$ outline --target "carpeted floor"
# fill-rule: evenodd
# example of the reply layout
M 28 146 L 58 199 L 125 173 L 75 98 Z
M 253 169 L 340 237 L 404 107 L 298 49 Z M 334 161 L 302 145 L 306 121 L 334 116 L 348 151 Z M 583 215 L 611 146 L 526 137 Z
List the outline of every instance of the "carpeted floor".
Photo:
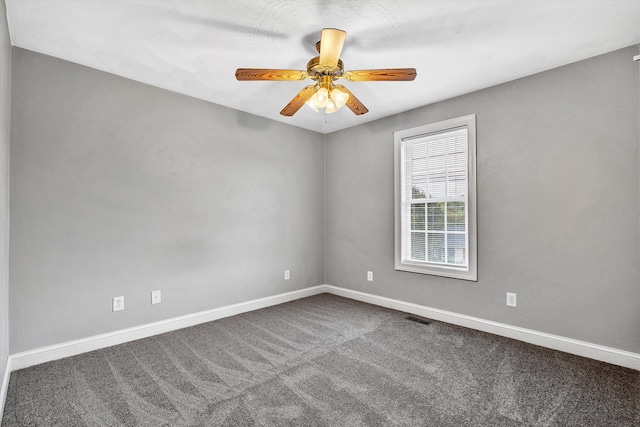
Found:
M 325 294 L 13 372 L 11 376 L 2 426 L 421 426 L 640 426 L 640 372 L 622 368 L 435 321 L 425 324 L 407 319 L 405 314 Z

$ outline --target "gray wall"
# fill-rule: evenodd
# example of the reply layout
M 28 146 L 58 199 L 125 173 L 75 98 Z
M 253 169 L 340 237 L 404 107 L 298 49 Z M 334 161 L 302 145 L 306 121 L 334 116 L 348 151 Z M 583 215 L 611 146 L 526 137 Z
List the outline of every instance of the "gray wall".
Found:
M 0 384 L 2 383 L 9 351 L 9 284 L 8 268 L 9 246 L 9 152 L 10 130 L 10 110 L 11 88 L 10 83 L 11 61 L 11 47 L 6 16 L 6 9 L 5 2 L 1 1 L 0 6 Z
M 14 47 L 11 162 L 11 243 L 10 254 L 11 354 L 22 351 L 323 283 L 324 249 L 324 151 L 323 136 Z M 111 313 L 111 297 L 125 295 L 125 311 Z M 162 289 L 162 304 L 150 306 L 150 290 Z M 283 281 L 283 270 L 291 269 L 291 281 Z
M 626 350 L 640 352 L 639 176 L 639 72 L 631 57 L 639 52 L 635 46 L 329 135 L 326 141 L 326 281 L 330 284 Z M 393 131 L 477 112 L 478 264 L 478 283 L 394 270 Z M 506 308 L 505 292 L 518 294 L 518 308 Z M 366 282 L 366 270 L 374 270 L 374 282 Z M 429 79 L 426 69 L 417 79 Z
M 29 51 L 14 48 L 11 165 L 11 353 L 18 352 L 326 282 L 416 303 L 632 351 L 640 352 L 640 273 L 639 66 L 630 59 L 639 49 L 633 47 L 336 133 L 323 136 L 141 84 Z M 393 266 L 393 131 L 475 112 L 478 116 L 478 177 L 479 279 L 477 283 L 394 271 Z M 125 295 L 125 312 L 110 312 L 111 296 Z M 163 304 L 150 306 L 149 291 L 162 289 Z M 506 291 L 518 293 L 518 308 L 505 307 Z M 285 283 L 281 271 L 292 269 L 292 280 Z M 373 270 L 375 282 L 366 282 L 366 270 Z

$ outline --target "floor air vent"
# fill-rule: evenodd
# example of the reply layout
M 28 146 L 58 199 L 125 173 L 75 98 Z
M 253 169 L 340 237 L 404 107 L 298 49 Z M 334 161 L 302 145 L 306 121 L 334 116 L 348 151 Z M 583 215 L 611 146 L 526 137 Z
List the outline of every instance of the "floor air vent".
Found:
M 407 316 L 406 319 L 411 321 L 425 325 L 427 325 L 431 324 L 431 321 L 428 320 L 423 318 L 412 316 Z

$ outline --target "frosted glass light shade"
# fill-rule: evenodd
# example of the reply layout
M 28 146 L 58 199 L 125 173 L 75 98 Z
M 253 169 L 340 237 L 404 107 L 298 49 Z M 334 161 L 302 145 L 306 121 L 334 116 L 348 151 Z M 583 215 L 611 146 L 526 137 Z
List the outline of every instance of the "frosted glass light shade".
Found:
M 341 108 L 345 105 L 349 98 L 349 94 L 342 91 L 336 88 L 334 88 L 331 92 L 330 96 L 331 98 L 335 103 L 337 109 Z
M 324 88 L 320 88 L 316 93 L 314 96 L 316 97 L 317 103 L 317 107 L 320 108 L 325 108 L 329 99 L 328 89 Z
M 339 109 L 333 99 L 329 99 L 326 104 L 325 113 L 330 114 L 338 110 Z
M 315 94 L 304 103 L 307 105 L 311 108 L 317 112 L 318 112 L 318 106 L 317 97 L 317 93 L 313 93 Z

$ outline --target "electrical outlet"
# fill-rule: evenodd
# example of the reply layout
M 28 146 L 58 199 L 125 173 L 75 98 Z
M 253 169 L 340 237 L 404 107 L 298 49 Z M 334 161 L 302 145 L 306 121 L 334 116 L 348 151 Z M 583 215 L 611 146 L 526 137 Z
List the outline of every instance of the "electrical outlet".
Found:
M 373 272 L 371 271 L 367 271 L 367 280 L 369 281 L 373 281 Z
M 284 273 L 284 278 L 285 280 L 289 280 L 290 278 L 290 270 L 285 270 Z
M 117 296 L 119 297 L 114 297 L 112 300 L 112 310 L 113 312 L 117 311 L 121 311 L 124 310 L 124 296 Z
M 161 292 L 160 290 L 156 290 L 151 292 L 151 305 L 161 303 Z
M 507 293 L 506 296 L 506 305 L 512 307 L 517 307 L 517 295 L 514 293 Z

